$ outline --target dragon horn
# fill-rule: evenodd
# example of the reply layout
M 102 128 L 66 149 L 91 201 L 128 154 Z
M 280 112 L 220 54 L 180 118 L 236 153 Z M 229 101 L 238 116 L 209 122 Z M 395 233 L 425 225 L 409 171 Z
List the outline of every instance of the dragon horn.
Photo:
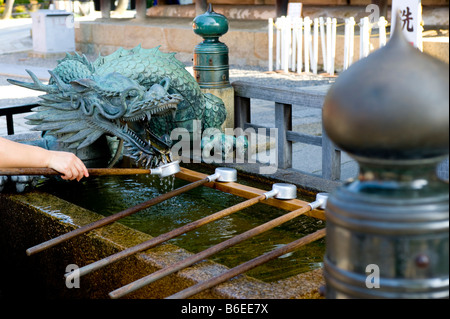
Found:
M 56 84 L 60 90 L 65 91 L 69 91 L 71 88 L 71 86 L 63 82 L 53 71 L 49 70 L 48 71 L 52 77 L 55 81 Z
M 162 85 L 167 92 L 170 86 L 170 78 L 166 77 L 160 82 L 161 87 Z
M 7 79 L 8 82 L 12 84 L 31 89 L 36 90 L 42 91 L 49 92 L 52 90 L 51 86 L 43 84 L 37 77 L 34 73 L 27 69 L 25 71 L 29 74 L 33 81 L 33 83 L 28 82 L 24 82 L 11 79 Z
M 57 59 L 58 64 L 61 62 L 65 59 L 70 59 L 71 57 L 71 55 L 67 52 L 66 51 L 64 59 L 58 60 Z

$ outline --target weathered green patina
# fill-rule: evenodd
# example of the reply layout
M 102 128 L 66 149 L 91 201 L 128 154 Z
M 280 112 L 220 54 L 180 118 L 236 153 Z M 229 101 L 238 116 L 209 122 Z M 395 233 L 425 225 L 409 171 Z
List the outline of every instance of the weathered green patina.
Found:
M 174 57 L 175 53 L 162 53 L 159 48 L 145 49 L 138 46 L 130 50 L 120 49 L 108 56 L 100 56 L 92 63 L 84 56 L 67 54 L 50 73 L 51 77 L 48 85 L 41 83 L 32 72 L 28 72 L 33 80 L 33 84 L 9 79 L 9 83 L 45 92 L 42 96 L 35 114 L 27 117 L 29 124 L 35 125 L 34 129 L 54 136 L 69 149 L 81 149 L 90 145 L 104 134 L 115 136 L 123 141 L 128 150 L 129 155 L 146 167 L 154 167 L 172 160 L 170 150 L 171 142 L 169 137 L 172 130 L 178 127 L 186 129 L 192 133 L 194 129 L 194 121 L 201 121 L 202 129 L 213 128 L 219 129 L 226 118 L 226 111 L 222 100 L 211 94 L 203 94 L 193 76 L 186 70 L 185 65 Z

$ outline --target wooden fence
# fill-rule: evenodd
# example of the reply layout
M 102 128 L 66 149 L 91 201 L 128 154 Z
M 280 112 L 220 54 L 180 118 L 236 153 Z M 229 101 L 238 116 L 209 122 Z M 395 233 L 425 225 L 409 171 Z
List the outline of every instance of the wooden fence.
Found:
M 343 70 L 347 69 L 356 59 L 366 57 L 372 51 L 370 39 L 371 35 L 371 30 L 375 28 L 379 29 L 379 47 L 386 45 L 386 28 L 389 24 L 384 17 L 380 17 L 378 21 L 371 22 L 368 17 L 362 18 L 358 25 L 353 17 L 347 18 L 339 25 L 336 18 L 322 17 L 312 19 L 308 17 L 302 18 L 299 17 L 295 18 L 282 16 L 274 21 L 273 19 L 268 19 L 268 71 L 281 70 L 287 73 L 290 71 L 298 73 L 307 72 L 317 74 L 321 65 L 323 71 L 331 75 L 335 74 L 336 67 L 335 66 L 336 54 L 343 54 Z M 344 47 L 343 52 L 337 52 L 336 48 L 337 34 L 337 26 L 344 26 Z M 354 56 L 355 25 L 359 26 L 360 46 L 359 58 Z M 319 61 L 319 46 L 321 54 L 322 61 Z M 275 57 L 272 55 L 275 47 Z
M 264 128 L 269 129 L 271 128 L 251 123 L 251 99 L 257 99 L 275 102 L 275 127 L 278 131 L 276 144 L 278 160 L 277 163 L 278 167 L 283 169 L 292 168 L 292 147 L 293 143 L 298 142 L 322 147 L 322 178 L 332 180 L 339 180 L 341 175 L 341 150 L 335 146 L 322 129 L 322 136 L 318 136 L 292 131 L 292 108 L 296 105 L 301 105 L 307 107 L 322 108 L 323 102 L 329 86 L 305 87 L 294 90 L 270 86 L 264 86 L 242 81 L 236 81 L 232 83 L 235 92 L 235 128 L 241 128 L 244 130 L 248 128 Z

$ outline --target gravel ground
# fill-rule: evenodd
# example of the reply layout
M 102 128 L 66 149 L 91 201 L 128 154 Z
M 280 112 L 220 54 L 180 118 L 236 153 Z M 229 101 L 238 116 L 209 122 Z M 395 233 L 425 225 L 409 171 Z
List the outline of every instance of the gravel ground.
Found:
M 0 55 L 0 61 L 5 64 L 22 65 L 28 65 L 38 67 L 45 67 L 52 68 L 56 67 L 58 59 L 54 58 L 44 58 L 32 57 L 28 56 L 28 52 L 27 51 L 23 52 L 13 53 L 4 54 Z

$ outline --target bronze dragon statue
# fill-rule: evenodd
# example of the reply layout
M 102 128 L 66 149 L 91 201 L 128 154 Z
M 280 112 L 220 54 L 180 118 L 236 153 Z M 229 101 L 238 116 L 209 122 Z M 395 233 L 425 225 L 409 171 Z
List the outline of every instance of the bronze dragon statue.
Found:
M 123 143 L 129 156 L 135 159 L 141 166 L 154 167 L 172 161 L 170 133 L 174 128 L 183 128 L 192 133 L 194 129 L 194 121 L 201 121 L 202 129 L 215 128 L 219 130 L 227 115 L 223 101 L 214 95 L 202 92 L 194 77 L 186 70 L 186 66 L 175 58 L 175 53 L 162 53 L 159 48 L 145 49 L 138 46 L 129 50 L 121 48 L 108 56 L 100 56 L 92 63 L 84 56 L 66 54 L 65 58 L 59 61 L 57 67 L 49 72 L 51 76 L 49 83 L 44 85 L 32 72 L 27 70 L 33 82 L 25 82 L 7 79 L 12 84 L 44 92 L 40 97 L 39 106 L 33 109 L 34 114 L 26 117 L 35 130 L 43 132 L 42 136 L 54 142 L 45 142 L 43 147 L 52 149 L 56 143 L 58 148 L 75 152 L 89 147 L 101 137 L 106 135 L 115 137 Z M 112 152 L 108 155 L 111 167 L 111 158 L 118 158 Z

